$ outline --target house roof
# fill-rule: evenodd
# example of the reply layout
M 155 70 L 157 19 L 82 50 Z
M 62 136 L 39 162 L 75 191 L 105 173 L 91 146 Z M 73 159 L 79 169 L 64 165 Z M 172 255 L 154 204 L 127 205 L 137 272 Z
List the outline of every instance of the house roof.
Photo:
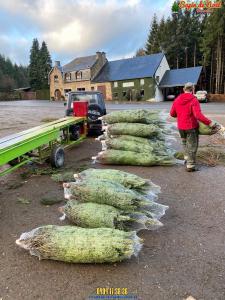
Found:
M 184 86 L 186 82 L 191 82 L 196 85 L 199 79 L 200 74 L 202 69 L 202 67 L 193 67 L 189 68 L 183 68 L 179 69 L 167 70 L 164 75 L 160 82 L 159 87 L 165 87 Z
M 76 71 L 87 69 L 91 67 L 96 61 L 97 60 L 97 56 L 95 55 L 90 55 L 92 56 L 80 57 L 76 58 L 67 64 L 62 67 L 62 70 L 63 72 Z
M 93 82 L 102 82 L 122 80 L 133 79 L 138 78 L 153 77 L 164 55 L 163 53 L 159 53 L 155 54 L 137 57 L 133 58 L 112 61 L 107 62 L 101 71 L 93 80 Z

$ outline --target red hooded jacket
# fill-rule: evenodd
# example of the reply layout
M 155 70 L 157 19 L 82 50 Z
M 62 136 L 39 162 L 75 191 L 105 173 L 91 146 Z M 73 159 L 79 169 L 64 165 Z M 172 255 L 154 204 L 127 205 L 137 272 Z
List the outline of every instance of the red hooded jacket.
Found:
M 173 117 L 177 117 L 177 121 L 178 129 L 183 130 L 188 130 L 198 128 L 198 120 L 206 125 L 208 125 L 212 122 L 202 114 L 199 102 L 195 96 L 193 94 L 189 93 L 184 93 L 180 95 L 174 100 L 174 101 L 170 111 L 170 115 Z

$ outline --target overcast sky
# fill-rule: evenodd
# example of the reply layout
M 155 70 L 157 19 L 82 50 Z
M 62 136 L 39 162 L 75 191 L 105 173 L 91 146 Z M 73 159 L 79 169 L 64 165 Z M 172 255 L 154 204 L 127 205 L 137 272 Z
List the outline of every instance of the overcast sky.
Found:
M 33 38 L 38 38 L 39 41 L 45 40 L 48 46 L 53 61 L 60 60 L 63 64 L 68 62 L 74 58 L 80 56 L 91 55 L 98 51 L 105 51 L 109 60 L 129 57 L 133 56 L 137 49 L 144 46 L 147 36 L 150 22 L 155 12 L 159 18 L 164 15 L 166 17 L 170 14 L 170 10 L 173 0 L 67 0 L 0 0 L 0 53 L 8 57 L 14 62 L 21 64 L 29 64 L 29 52 Z

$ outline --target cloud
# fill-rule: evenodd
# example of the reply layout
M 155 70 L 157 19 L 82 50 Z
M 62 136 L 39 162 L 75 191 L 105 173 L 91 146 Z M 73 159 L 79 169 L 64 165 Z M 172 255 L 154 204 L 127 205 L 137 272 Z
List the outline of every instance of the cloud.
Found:
M 27 63 L 27 57 L 28 56 L 24 55 L 24 51 L 26 48 L 26 52 L 28 48 L 29 50 L 30 42 L 30 41 L 24 38 L 18 38 L 13 41 L 13 44 L 10 37 L 9 36 L 0 34 L 0 54 L 2 54 L 11 59 L 12 61 L 17 63 L 18 64 L 26 65 Z
M 0 53 L 4 51 L 8 52 L 7 47 L 10 49 L 9 56 L 13 59 L 19 62 L 28 62 L 29 52 L 33 38 L 37 37 L 40 41 L 45 40 L 53 57 L 61 60 L 65 63 L 77 56 L 92 54 L 99 50 L 107 51 L 107 57 L 125 57 L 129 54 L 134 53 L 139 47 L 144 46 L 152 15 L 157 9 L 157 15 L 161 16 L 166 13 L 163 4 L 157 8 L 154 0 L 89 0 L 14 0 L 7 1 L 0 0 L 0 10 L 4 15 L 4 22 L 0 20 Z M 17 49 L 17 42 L 20 46 L 20 51 L 16 55 Z M 7 35 L 11 38 L 6 41 L 2 37 Z M 1 23 L 8 25 L 1 28 Z M 166 3 L 171 2 L 162 0 Z M 3 47 L 1 41 L 3 40 Z

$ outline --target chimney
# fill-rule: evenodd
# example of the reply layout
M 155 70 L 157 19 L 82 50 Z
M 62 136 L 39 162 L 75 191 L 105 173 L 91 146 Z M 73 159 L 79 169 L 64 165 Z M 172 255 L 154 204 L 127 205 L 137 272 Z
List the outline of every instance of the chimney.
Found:
M 106 60 L 106 54 L 107 53 L 103 52 L 101 54 L 103 58 L 103 60 Z
M 107 61 L 106 54 L 107 53 L 103 52 L 97 51 L 96 54 L 98 60 L 102 62 L 103 62 L 103 64 Z
M 97 58 L 100 59 L 101 59 L 101 57 L 102 53 L 99 51 L 97 51 L 96 54 Z
M 55 61 L 55 67 L 60 67 L 60 61 Z

